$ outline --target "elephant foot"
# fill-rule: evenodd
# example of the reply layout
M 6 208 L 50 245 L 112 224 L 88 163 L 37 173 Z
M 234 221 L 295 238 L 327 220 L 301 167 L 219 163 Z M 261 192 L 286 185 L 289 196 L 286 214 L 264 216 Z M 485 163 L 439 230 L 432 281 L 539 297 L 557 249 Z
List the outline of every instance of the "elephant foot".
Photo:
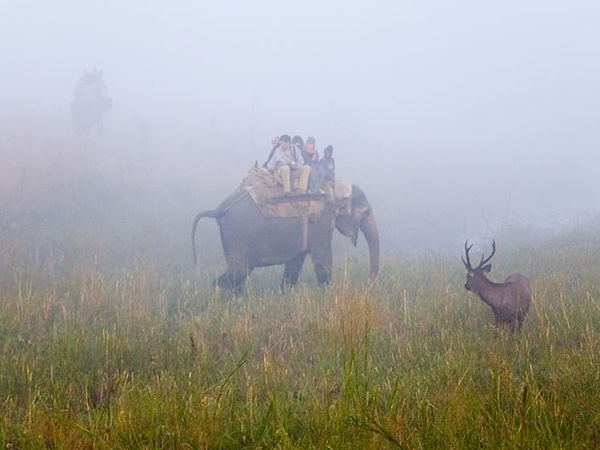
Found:
M 291 278 L 284 278 L 280 286 L 282 294 L 288 291 L 294 287 L 297 283 L 298 276 L 297 278 L 296 276 L 295 280 Z
M 231 289 L 238 293 L 241 292 L 241 288 L 244 281 L 247 275 L 239 276 L 233 276 L 227 273 L 224 273 L 217 279 L 213 282 L 213 286 L 217 286 L 222 288 Z
M 319 284 L 323 285 L 324 284 L 329 284 L 331 280 L 331 274 L 317 274 L 317 279 Z

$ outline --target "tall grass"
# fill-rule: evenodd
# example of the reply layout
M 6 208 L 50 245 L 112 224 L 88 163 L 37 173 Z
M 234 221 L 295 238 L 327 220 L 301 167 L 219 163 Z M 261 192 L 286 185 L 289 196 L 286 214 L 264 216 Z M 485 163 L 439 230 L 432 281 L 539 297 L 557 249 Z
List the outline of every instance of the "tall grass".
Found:
M 521 448 L 595 448 L 599 437 L 600 351 L 600 294 L 597 265 L 573 265 L 586 258 L 581 248 L 570 249 L 559 239 L 533 249 L 537 261 L 529 265 L 534 295 L 533 306 L 520 334 L 511 335 L 493 328 L 489 308 L 463 289 L 460 260 L 437 254 L 385 259 L 382 277 L 375 285 L 357 284 L 339 276 L 331 286 L 324 288 L 305 283 L 286 295 L 250 284 L 242 297 L 213 291 L 202 272 L 191 277 L 160 274 L 148 266 L 107 274 L 95 269 L 81 269 L 49 280 L 18 272 L 2 277 L 0 290 L 1 364 L 0 443 L 5 448 Z M 515 260 L 531 258 L 531 249 L 524 255 L 515 252 Z
M 15 139 L 60 165 L 27 166 L 16 175 L 3 164 L 0 180 L 0 449 L 232 448 L 279 449 L 597 448 L 600 437 L 600 232 L 595 228 L 575 230 L 541 240 L 532 235 L 504 241 L 493 263 L 492 279 L 499 281 L 514 270 L 522 271 L 532 280 L 533 304 L 521 332 L 513 335 L 493 328 L 490 308 L 463 288 L 465 273 L 459 257 L 437 252 L 383 256 L 380 279 L 367 285 L 366 258 L 338 257 L 331 286 L 317 287 L 308 262 L 297 287 L 283 295 L 278 289 L 282 268 L 258 269 L 246 283 L 242 296 L 212 289 L 211 281 L 224 268 L 216 224 L 203 224 L 199 232 L 200 267 L 192 270 L 189 233 L 193 216 L 201 209 L 213 208 L 217 203 L 198 192 L 194 183 L 149 177 L 136 184 L 111 166 L 110 176 L 97 172 L 97 161 L 109 154 L 77 142 L 56 140 L 51 149 L 36 139 Z M 83 151 L 87 159 L 70 158 Z

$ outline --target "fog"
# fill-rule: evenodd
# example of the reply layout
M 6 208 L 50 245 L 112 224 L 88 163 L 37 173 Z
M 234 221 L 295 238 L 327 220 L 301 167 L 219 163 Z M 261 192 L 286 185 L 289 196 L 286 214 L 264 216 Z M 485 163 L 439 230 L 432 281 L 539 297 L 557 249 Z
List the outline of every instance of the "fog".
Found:
M 294 2 L 233 0 L 217 2 L 23 1 L 4 4 L 0 22 L 0 126 L 4 130 L 34 130 L 45 135 L 71 137 L 70 105 L 75 84 L 84 70 L 101 69 L 114 106 L 105 116 L 105 138 L 96 144 L 96 157 L 127 173 L 138 173 L 132 167 L 145 167 L 153 176 L 187 180 L 197 176 L 197 191 L 189 211 L 214 208 L 216 200 L 228 196 L 255 161 L 264 162 L 274 136 L 285 133 L 316 137 L 318 150 L 333 144 L 338 178 L 360 185 L 370 200 L 380 227 L 382 250 L 387 253 L 440 249 L 460 252 L 465 239 L 490 240 L 503 231 L 525 229 L 541 235 L 594 219 L 599 209 L 600 125 L 600 27 L 600 3 L 592 1 L 508 1 L 496 3 L 476 1 L 370 2 L 314 1 Z M 4 165 L 19 158 L 4 147 Z M 147 129 L 147 146 L 142 144 L 141 127 Z M 194 211 L 183 227 L 190 227 Z M 180 195 L 174 187 L 168 195 Z

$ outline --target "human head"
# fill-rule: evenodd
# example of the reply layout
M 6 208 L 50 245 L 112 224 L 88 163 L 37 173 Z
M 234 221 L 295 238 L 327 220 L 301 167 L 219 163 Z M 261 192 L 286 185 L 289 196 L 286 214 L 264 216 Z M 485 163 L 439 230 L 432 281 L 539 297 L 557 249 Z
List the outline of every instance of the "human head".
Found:
M 294 136 L 292 140 L 292 144 L 302 146 L 300 147 L 304 147 L 304 143 L 301 137 L 297 135 L 295 136 Z
M 309 137 L 308 136 L 307 141 L 305 148 L 305 151 L 310 154 L 314 154 L 316 150 L 315 147 L 315 140 L 313 137 Z
M 329 145 L 322 151 L 324 151 L 324 155 L 329 156 L 331 156 L 333 151 L 333 147 L 330 145 Z
M 279 143 L 285 146 L 289 146 L 291 142 L 290 136 L 286 134 L 282 135 L 281 135 L 279 139 Z

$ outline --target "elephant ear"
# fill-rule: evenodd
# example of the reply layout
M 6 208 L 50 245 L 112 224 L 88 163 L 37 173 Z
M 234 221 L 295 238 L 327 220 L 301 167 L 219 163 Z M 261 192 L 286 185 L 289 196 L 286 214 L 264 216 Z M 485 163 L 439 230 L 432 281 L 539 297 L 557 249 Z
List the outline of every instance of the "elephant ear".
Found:
M 351 215 L 340 215 L 336 217 L 335 226 L 341 234 L 351 239 L 354 246 L 358 245 L 357 244 L 359 222 Z
M 368 214 L 371 208 L 363 192 L 358 187 L 353 185 L 350 201 L 350 211 L 346 214 L 339 214 L 336 218 L 336 223 L 335 225 L 339 232 L 350 238 L 354 246 L 356 246 L 361 222 L 364 216 Z
M 361 222 L 363 218 L 370 210 L 370 206 L 363 206 L 365 205 L 358 206 L 352 201 L 352 209 L 349 215 L 338 215 L 336 219 L 336 228 L 344 235 L 350 238 L 354 246 L 356 246 Z

